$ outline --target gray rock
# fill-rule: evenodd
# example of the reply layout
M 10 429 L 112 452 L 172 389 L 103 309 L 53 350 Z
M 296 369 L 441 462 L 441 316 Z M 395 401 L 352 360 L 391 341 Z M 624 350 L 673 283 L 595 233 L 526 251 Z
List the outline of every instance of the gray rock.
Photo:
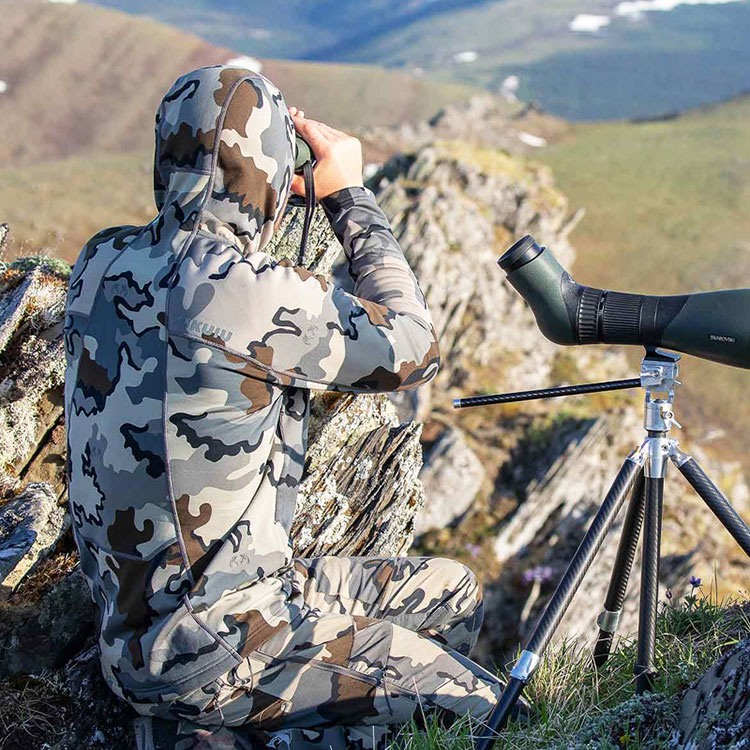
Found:
M 487 375 L 506 382 L 524 383 L 524 387 L 537 387 L 547 382 L 557 348 L 541 336 L 532 315 L 519 295 L 506 283 L 496 264 L 497 256 L 522 234 L 533 233 L 539 241 L 549 244 L 564 264 L 574 256 L 566 237 L 570 223 L 566 200 L 553 186 L 548 170 L 519 162 L 500 152 L 466 149 L 450 144 L 422 147 L 413 154 L 394 156 L 371 183 L 427 298 L 440 343 L 442 368 L 428 389 L 420 389 L 417 401 L 400 403 L 401 418 L 426 419 L 432 407 L 449 406 L 447 391 L 458 388 L 462 394 L 488 388 Z
M 574 432 L 554 430 L 543 438 L 549 446 L 548 468 L 522 492 L 518 507 L 501 521 L 494 548 L 503 565 L 498 579 L 485 585 L 487 620 L 502 624 L 502 628 L 485 630 L 480 649 L 487 662 L 508 651 L 529 635 L 590 524 L 624 459 L 643 439 L 642 414 L 635 404 L 598 420 L 586 420 Z M 719 570 L 725 585 L 736 584 L 741 591 L 747 568 L 746 557 L 673 466 L 666 472 L 660 598 L 669 588 L 677 598 L 691 590 L 688 580 L 691 574 L 710 582 L 714 570 Z M 625 515 L 624 507 L 602 546 L 556 632 L 555 640 L 579 638 L 590 643 L 597 635 L 596 618 L 602 609 Z M 690 450 L 718 486 L 724 488 L 740 514 L 746 517 L 748 510 L 747 487 L 735 464 L 709 459 L 692 444 Z M 638 549 L 618 633 L 632 636 L 637 630 L 641 553 Z
M 714 750 L 718 748 L 750 748 L 750 640 L 744 640 L 722 657 L 695 683 L 686 691 L 681 703 L 679 715 L 679 747 L 689 750 Z
M 415 533 L 420 534 L 435 528 L 444 528 L 464 514 L 470 507 L 483 482 L 485 473 L 481 462 L 465 441 L 460 431 L 456 428 L 449 428 L 441 434 L 429 450 L 425 452 L 424 463 L 419 475 L 423 485 L 425 494 L 425 504 L 415 519 Z
M 43 670 L 61 666 L 80 649 L 87 637 L 91 636 L 94 630 L 95 612 L 88 585 L 81 571 L 76 570 L 48 591 L 38 604 L 0 605 L 0 673 L 0 677 L 21 674 L 38 674 Z
M 412 542 L 414 516 L 425 501 L 419 474 L 423 459 L 420 444 L 421 426 L 415 423 L 398 424 L 393 406 L 385 396 L 331 396 L 332 405 L 327 405 L 322 397 L 313 405 L 310 443 L 305 474 L 299 492 L 292 532 L 295 554 L 305 557 L 329 554 L 386 556 L 403 554 Z
M 74 719 L 64 737 L 52 746 L 52 750 L 135 750 L 135 738 L 133 734 L 132 723 L 135 713 L 128 705 L 115 697 L 104 681 L 101 672 L 97 647 L 91 645 L 68 663 L 62 675 L 63 688 L 71 703 L 71 715 Z
M 59 506 L 56 495 L 46 483 L 30 483 L 18 497 L 4 505 L 0 510 L 0 599 L 7 598 L 25 575 L 34 567 L 36 563 L 50 552 L 60 539 L 69 522 L 64 509 Z
M 516 512 L 503 526 L 494 541 L 494 551 L 499 562 L 504 563 L 515 557 L 530 545 L 550 519 L 569 498 L 580 497 L 592 489 L 596 492 L 601 487 L 597 484 L 592 488 L 592 478 L 586 470 L 591 468 L 591 461 L 586 459 L 592 450 L 596 452 L 596 443 L 604 437 L 607 423 L 605 417 L 597 420 L 589 420 L 567 437 L 565 443 L 559 447 L 560 453 L 541 480 L 530 487 L 525 500 L 518 508 Z
M 43 441 L 50 427 L 62 414 L 61 399 L 49 399 L 50 392 L 62 389 L 65 362 L 61 327 L 67 283 L 61 274 L 42 264 L 30 265 L 24 270 L 15 263 L 0 276 L 0 412 L 0 489 L 14 490 L 21 479 L 27 481 L 33 479 L 24 475 L 39 443 Z M 59 496 L 62 489 L 62 476 L 53 488 Z

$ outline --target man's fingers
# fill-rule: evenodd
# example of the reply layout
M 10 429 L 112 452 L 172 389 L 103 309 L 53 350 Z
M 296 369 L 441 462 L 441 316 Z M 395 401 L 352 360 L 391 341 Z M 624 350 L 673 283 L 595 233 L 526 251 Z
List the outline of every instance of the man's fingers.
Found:
M 351 137 L 347 133 L 343 132 L 324 123 L 321 123 L 326 130 L 331 136 L 339 139 L 342 138 L 346 138 Z
M 330 140 L 330 136 L 325 130 L 321 123 L 296 116 L 293 120 L 297 130 L 308 142 L 315 152 L 317 147 L 323 147 Z

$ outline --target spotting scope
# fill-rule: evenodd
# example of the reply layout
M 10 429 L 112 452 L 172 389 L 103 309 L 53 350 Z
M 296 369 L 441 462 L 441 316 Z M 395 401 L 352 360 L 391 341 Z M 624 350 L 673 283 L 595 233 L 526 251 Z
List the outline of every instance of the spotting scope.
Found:
M 543 334 L 554 343 L 565 345 L 604 344 L 641 345 L 670 349 L 721 363 L 743 368 L 750 368 L 750 289 L 736 289 L 667 296 L 643 295 L 604 290 L 578 284 L 557 261 L 549 250 L 527 235 L 513 245 L 498 261 L 508 280 L 529 305 Z

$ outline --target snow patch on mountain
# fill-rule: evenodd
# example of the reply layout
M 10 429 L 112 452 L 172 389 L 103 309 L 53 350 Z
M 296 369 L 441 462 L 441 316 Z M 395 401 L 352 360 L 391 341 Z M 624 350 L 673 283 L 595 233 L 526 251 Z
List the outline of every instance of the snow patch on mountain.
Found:
M 509 75 L 504 80 L 501 86 L 501 95 L 510 103 L 514 103 L 518 102 L 518 98 L 517 93 L 520 86 L 520 77 L 517 75 Z
M 518 134 L 518 138 L 522 143 L 535 148 L 542 148 L 546 146 L 548 141 L 544 138 L 525 131 L 520 131 Z
M 737 2 L 742 2 L 745 0 L 628 0 L 618 4 L 615 9 L 616 14 L 622 16 L 636 16 L 645 12 L 660 11 L 670 11 L 681 5 L 715 5 L 732 3 Z
M 477 60 L 479 55 L 476 51 L 472 50 L 464 50 L 466 51 L 461 51 L 454 54 L 453 57 L 454 62 L 461 64 L 468 63 L 472 63 Z
M 575 32 L 594 33 L 598 31 L 602 28 L 610 24 L 611 18 L 605 15 L 585 14 L 578 14 L 569 24 L 569 29 Z

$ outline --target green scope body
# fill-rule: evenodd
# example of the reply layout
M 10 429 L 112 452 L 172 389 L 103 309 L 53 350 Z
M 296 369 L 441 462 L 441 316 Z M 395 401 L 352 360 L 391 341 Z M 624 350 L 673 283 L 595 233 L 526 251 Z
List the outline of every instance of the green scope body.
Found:
M 717 362 L 743 368 L 750 368 L 750 289 L 722 290 L 670 296 L 642 295 L 604 290 L 578 284 L 557 261 L 549 250 L 538 245 L 528 234 L 513 245 L 498 261 L 508 280 L 530 306 L 541 332 L 550 340 L 560 345 L 611 344 L 662 347 Z

